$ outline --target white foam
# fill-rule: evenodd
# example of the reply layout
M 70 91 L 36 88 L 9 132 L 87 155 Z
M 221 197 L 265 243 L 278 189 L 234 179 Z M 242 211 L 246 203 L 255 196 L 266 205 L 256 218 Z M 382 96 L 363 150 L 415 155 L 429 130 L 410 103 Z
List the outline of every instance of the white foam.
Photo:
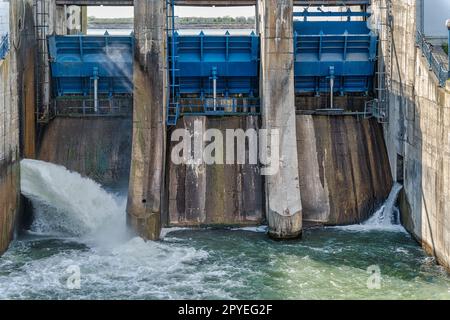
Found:
M 145 241 L 140 238 L 135 238 L 110 250 L 97 247 L 85 250 L 61 250 L 57 253 L 40 258 L 26 261 L 18 267 L 13 267 L 17 258 L 7 253 L 0 261 L 0 267 L 5 273 L 0 273 L 0 299 L 23 298 L 28 298 L 32 297 L 41 299 L 58 297 L 58 299 L 101 299 L 106 297 L 110 299 L 177 299 L 188 298 L 187 293 L 195 287 L 194 298 L 200 299 L 214 295 L 214 290 L 219 290 L 218 295 L 226 297 L 226 292 L 221 288 L 209 288 L 208 282 L 204 280 L 205 271 L 197 271 L 198 266 L 210 257 L 208 252 L 189 247 L 177 246 L 160 242 Z M 69 290 L 67 286 L 67 280 L 71 273 L 68 268 L 74 266 L 79 268 L 81 277 L 81 290 Z M 220 271 L 219 266 L 209 271 L 214 272 Z
M 68 170 L 62 166 L 40 161 L 26 159 L 21 161 L 21 188 L 22 194 L 32 201 L 34 212 L 34 219 L 31 231 L 44 234 L 53 234 L 63 236 L 90 237 L 94 236 L 100 238 L 110 235 L 109 240 L 116 238 L 125 231 L 125 199 L 121 199 L 105 191 L 98 183 L 79 174 Z
M 371 226 L 389 227 L 390 226 L 399 224 L 399 211 L 395 206 L 400 192 L 404 187 L 398 183 L 395 183 L 392 189 L 388 198 L 384 204 L 368 221 L 364 223 L 364 225 Z
M 221 270 L 220 266 L 201 272 L 197 270 L 204 260 L 209 259 L 209 252 L 191 247 L 177 245 L 172 241 L 159 242 L 145 241 L 140 237 L 125 241 L 122 234 L 126 234 L 125 219 L 125 199 L 119 199 L 106 191 L 97 183 L 63 167 L 41 161 L 23 160 L 21 164 L 22 173 L 21 182 L 23 194 L 31 200 L 35 208 L 33 228 L 28 234 L 34 237 L 28 242 L 15 242 L 19 246 L 33 246 L 36 241 L 52 241 L 50 235 L 63 236 L 69 247 L 39 259 L 26 260 L 20 267 L 9 268 L 16 263 L 13 249 L 7 252 L 0 262 L 0 266 L 7 274 L 0 274 L 0 298 L 27 298 L 32 297 L 47 298 L 57 296 L 62 299 L 67 298 L 91 299 L 104 298 L 107 290 L 109 298 L 164 299 L 186 298 L 188 293 L 197 298 L 218 297 L 233 298 L 225 291 L 226 287 L 212 288 L 205 279 L 210 271 L 213 276 Z M 81 291 L 71 291 L 67 289 L 66 282 L 69 275 L 67 268 L 73 266 L 79 268 L 81 273 Z M 71 240 L 87 244 L 86 248 L 71 249 Z M 174 228 L 162 230 L 163 237 L 172 232 L 187 229 Z M 230 286 L 235 287 L 240 284 L 232 282 Z
M 185 231 L 192 230 L 191 228 L 186 228 L 175 227 L 171 228 L 163 228 L 161 229 L 160 238 L 163 239 L 167 237 L 170 233 L 181 231 Z
M 268 231 L 268 226 L 258 226 L 256 227 L 250 227 L 234 228 L 230 230 L 235 231 L 244 231 L 248 232 L 263 233 L 267 233 Z
M 404 188 L 400 183 L 395 183 L 392 188 L 392 189 L 388 198 L 381 208 L 374 213 L 372 217 L 362 224 L 356 225 L 333 227 L 333 228 L 346 231 L 360 232 L 377 231 L 400 232 L 407 232 L 400 223 L 399 213 L 399 209 L 395 206 L 400 192 Z

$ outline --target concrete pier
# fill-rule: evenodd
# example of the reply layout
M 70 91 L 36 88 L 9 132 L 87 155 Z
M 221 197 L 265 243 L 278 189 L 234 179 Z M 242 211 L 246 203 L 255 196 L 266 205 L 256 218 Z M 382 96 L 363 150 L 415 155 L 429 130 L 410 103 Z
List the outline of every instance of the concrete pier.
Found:
M 20 192 L 19 153 L 19 121 L 18 108 L 17 103 L 10 103 L 13 99 L 17 102 L 17 93 L 14 88 L 16 83 L 14 59 L 11 53 L 6 59 L 0 62 L 0 119 L 0 137 L 1 141 L 0 150 L 0 254 L 4 252 L 8 247 L 9 243 L 13 236 L 13 230 L 19 208 Z
M 166 93 L 167 81 L 165 68 L 166 64 L 165 48 L 166 42 L 166 14 L 165 1 L 153 0 L 144 0 L 135 3 L 134 11 L 135 35 L 134 100 L 133 135 L 130 185 L 127 211 L 129 224 L 136 230 L 138 234 L 146 239 L 153 240 L 159 239 L 161 226 L 161 221 L 163 189 L 163 181 L 165 166 L 165 155 L 166 137 L 165 114 Z
M 33 34 L 29 32 L 33 29 L 32 0 L 27 0 L 10 1 L 9 11 L 10 17 L 9 21 L 10 49 L 4 60 L 0 60 L 0 194 L 0 254 L 4 252 L 12 239 L 16 222 L 19 214 L 20 202 L 20 169 L 19 163 L 22 151 L 33 153 L 33 145 L 34 129 L 33 122 L 21 115 L 27 112 L 34 112 L 32 101 L 32 92 L 29 91 L 33 84 L 33 79 L 24 67 L 33 67 L 27 64 L 31 61 L 24 58 L 34 51 L 33 44 Z
M 280 158 L 279 172 L 266 176 L 266 215 L 269 226 L 269 233 L 271 237 L 278 239 L 299 238 L 302 232 L 302 208 L 299 184 L 295 116 L 294 71 L 293 40 L 293 0 L 261 0 L 257 7 L 259 11 L 258 18 L 260 25 L 259 29 L 261 33 L 261 70 L 262 114 L 262 128 L 269 130 L 278 130 L 280 139 L 279 150 L 271 150 L 271 152 L 279 152 Z

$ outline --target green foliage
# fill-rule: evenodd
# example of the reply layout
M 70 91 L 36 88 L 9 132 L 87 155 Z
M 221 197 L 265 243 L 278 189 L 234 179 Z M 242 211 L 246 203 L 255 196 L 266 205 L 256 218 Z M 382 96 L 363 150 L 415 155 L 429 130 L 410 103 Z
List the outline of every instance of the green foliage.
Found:
M 448 55 L 449 45 L 448 44 L 443 44 L 443 49 Z

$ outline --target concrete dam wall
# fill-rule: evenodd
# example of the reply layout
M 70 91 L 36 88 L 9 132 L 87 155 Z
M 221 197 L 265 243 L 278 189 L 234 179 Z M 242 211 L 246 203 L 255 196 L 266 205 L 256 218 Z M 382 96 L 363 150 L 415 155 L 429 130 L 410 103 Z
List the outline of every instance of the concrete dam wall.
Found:
M 450 185 L 450 85 L 448 80 L 445 87 L 440 86 L 437 78 L 416 42 L 417 21 L 416 16 L 416 1 L 410 0 L 393 1 L 393 40 L 392 71 L 390 75 L 392 86 L 389 90 L 389 123 L 383 126 L 391 167 L 395 180 L 403 181 L 404 191 L 400 198 L 403 224 L 431 255 L 435 256 L 439 262 L 450 270 L 450 209 L 449 205 Z M 376 0 L 374 8 L 375 17 L 384 18 L 382 1 Z M 389 48 L 383 45 L 382 50 L 385 56 Z
M 131 146 L 132 124 L 131 118 L 123 117 L 82 118 L 68 117 L 57 117 L 49 123 L 44 133 L 38 154 L 38 159 L 44 161 L 62 165 L 69 169 L 102 183 L 108 184 L 128 179 L 131 154 Z
M 13 94 L 11 74 L 13 66 L 10 55 L 8 58 L 0 62 L 0 138 L 2 142 L 0 146 L 0 254 L 6 250 L 12 237 L 16 218 L 19 209 L 20 191 L 19 154 L 19 126 L 17 105 L 10 103 Z
M 375 119 L 363 120 L 353 116 L 320 116 L 298 115 L 296 119 L 300 187 L 303 207 L 303 221 L 327 225 L 343 225 L 363 222 L 382 204 L 389 194 L 392 186 L 392 179 L 382 129 Z M 168 164 L 168 203 L 169 213 L 168 224 L 172 226 L 232 225 L 257 225 L 265 221 L 264 200 L 264 179 L 257 165 L 174 165 L 169 159 Z M 194 120 L 200 121 L 204 130 L 212 128 L 220 130 L 225 137 L 225 129 L 258 129 L 258 117 L 231 117 L 225 118 L 183 117 L 179 122 L 177 128 L 188 128 L 194 135 Z M 176 143 L 172 141 L 170 153 Z M 204 132 L 195 132 L 199 136 Z
M 367 219 L 385 200 L 392 186 L 392 180 L 381 127 L 375 120 L 362 120 L 352 116 L 321 116 L 297 115 L 297 139 L 300 185 L 305 222 L 335 225 L 359 223 Z M 168 158 L 166 164 L 168 190 L 166 219 L 165 224 L 172 226 L 230 226 L 259 225 L 265 221 L 264 202 L 264 179 L 257 165 L 176 165 Z M 69 118 L 59 117 L 50 122 L 44 133 L 37 159 L 62 165 L 102 183 L 112 183 L 128 176 L 131 154 L 131 118 Z M 221 130 L 225 137 L 225 129 L 259 129 L 259 117 L 228 117 L 224 118 L 182 117 L 177 127 L 193 130 L 194 121 L 201 121 L 204 130 L 212 128 Z M 176 143 L 171 142 L 169 154 Z
M 389 164 L 381 127 L 375 119 L 363 120 L 353 116 L 321 116 L 297 115 L 297 139 L 299 163 L 299 172 L 304 221 L 329 225 L 338 225 L 360 223 L 364 221 L 382 204 L 389 194 L 392 186 L 392 181 Z
M 19 126 L 17 105 L 11 104 L 13 92 L 13 80 L 11 76 L 14 66 L 10 55 L 4 60 L 0 60 L 0 138 L 2 142 L 0 146 L 0 253 L 4 252 L 7 248 L 12 236 L 15 220 L 19 206 L 19 198 L 20 194 L 18 161 L 19 141 Z
M 263 180 L 258 165 L 246 164 L 238 164 L 230 165 L 220 164 L 208 165 L 204 164 L 196 165 L 188 165 L 184 164 L 176 165 L 169 159 L 167 164 L 169 173 L 169 192 L 169 224 L 175 226 L 227 225 L 260 225 L 264 219 L 263 190 Z M 249 129 L 258 129 L 258 117 L 247 117 L 210 118 L 202 117 L 183 117 L 178 123 L 177 128 L 185 128 L 194 133 L 194 122 L 200 121 L 204 130 L 212 128 L 220 130 L 225 138 L 225 129 L 241 129 L 245 131 Z M 170 151 L 176 143 L 172 142 Z M 195 133 L 203 135 L 204 131 Z
M 163 89 L 171 86 L 170 77 L 164 70 L 168 67 L 168 30 L 165 26 L 164 16 L 170 9 L 160 2 L 144 1 L 135 4 L 135 45 L 133 146 L 128 210 L 129 224 L 145 239 L 158 240 L 161 225 L 199 225 L 254 224 L 264 221 L 269 225 L 269 236 L 279 239 L 299 238 L 302 232 L 303 200 L 308 208 L 306 216 L 310 221 L 328 224 L 348 224 L 365 220 L 388 195 L 392 182 L 380 128 L 375 122 L 367 121 L 362 124 L 349 118 L 310 118 L 310 124 L 295 115 L 303 104 L 306 110 L 325 107 L 326 99 L 308 104 L 301 98 L 296 98 L 294 60 L 292 52 L 294 45 L 293 2 L 284 1 L 262 1 L 257 8 L 260 53 L 259 92 L 261 112 L 259 127 L 268 130 L 278 130 L 280 139 L 280 170 L 274 175 L 257 178 L 256 168 L 241 166 L 194 166 L 172 165 L 169 158 L 173 145 L 169 144 L 171 129 L 174 104 L 167 105 L 176 95 Z M 229 118 L 215 119 L 201 119 L 206 127 L 223 131 L 226 127 L 248 129 L 247 121 Z M 349 110 L 360 111 L 368 97 L 364 95 L 357 97 L 336 99 L 337 105 Z M 190 120 L 184 119 L 178 123 L 178 128 L 193 126 Z M 253 186 L 252 193 L 244 190 L 244 186 Z
M 17 214 L 19 210 L 20 192 L 20 182 L 19 163 L 16 161 L 13 162 L 9 161 L 4 161 L 0 167 L 0 254 L 4 252 L 8 247 L 9 243 L 13 237 L 13 233 Z
M 32 0 L 9 1 L 9 21 L 10 49 L 3 60 L 0 60 L 0 254 L 6 250 L 13 237 L 15 226 L 17 222 L 20 210 L 20 169 L 19 163 L 21 155 L 33 154 L 34 138 L 34 109 L 33 98 L 34 94 L 33 87 L 34 82 L 33 73 L 34 44 L 33 39 L 34 31 L 32 7 Z

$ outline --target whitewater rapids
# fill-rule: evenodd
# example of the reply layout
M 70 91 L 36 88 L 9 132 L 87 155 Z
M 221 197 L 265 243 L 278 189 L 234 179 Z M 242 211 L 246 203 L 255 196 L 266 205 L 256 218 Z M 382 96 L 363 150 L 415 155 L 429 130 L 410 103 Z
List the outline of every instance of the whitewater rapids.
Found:
M 124 232 L 126 198 L 114 195 L 103 189 L 101 185 L 90 179 L 82 177 L 79 173 L 69 171 L 65 167 L 41 161 L 25 159 L 21 161 L 21 193 L 32 201 L 34 211 L 32 231 L 37 233 L 81 237 L 91 236 L 96 234 L 100 234 L 114 226 L 118 227 L 114 231 Z
M 303 241 L 275 242 L 266 237 L 264 228 L 228 230 L 163 230 L 163 241 L 155 242 L 130 237 L 126 231 L 125 196 L 108 192 L 98 184 L 60 166 L 38 161 L 24 160 L 22 164 L 22 189 L 25 196 L 31 200 L 34 208 L 32 231 L 13 241 L 9 249 L 0 259 L 0 299 L 307 299 L 449 299 L 450 278 L 426 256 L 422 249 L 405 232 L 387 232 L 399 227 L 394 208 L 398 192 L 394 187 L 391 197 L 372 219 L 362 226 L 356 226 L 361 232 L 330 228 L 305 231 Z M 382 273 L 382 290 L 370 290 L 367 285 L 369 267 L 378 265 Z M 68 279 L 78 267 L 81 277 L 80 288 L 73 290 L 67 286 Z

